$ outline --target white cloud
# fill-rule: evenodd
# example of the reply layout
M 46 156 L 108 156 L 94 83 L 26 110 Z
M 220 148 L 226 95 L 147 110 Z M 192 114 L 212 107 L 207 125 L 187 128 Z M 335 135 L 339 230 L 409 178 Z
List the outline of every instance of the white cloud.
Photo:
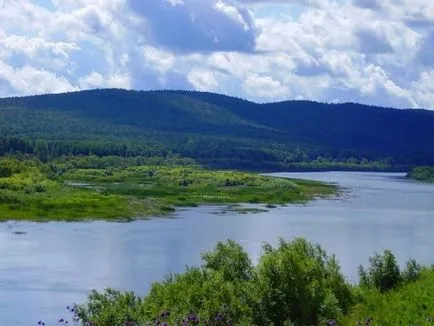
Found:
M 288 87 L 284 86 L 278 81 L 269 76 L 261 76 L 254 73 L 248 75 L 246 80 L 244 81 L 243 86 L 247 93 L 252 95 L 257 96 L 266 100 L 279 99 L 288 99 L 290 94 Z
M 237 7 L 231 5 L 226 3 L 221 0 L 217 0 L 215 4 L 215 8 L 219 11 L 220 11 L 240 24 L 243 25 L 244 29 L 246 30 L 250 29 L 248 22 L 246 22 L 244 18 L 239 11 Z
M 104 86 L 105 85 L 104 81 L 104 77 L 99 73 L 94 71 L 91 73 L 81 78 L 80 77 L 79 83 L 80 87 L 84 89 L 93 88 L 100 88 Z
M 6 96 L 29 94 L 40 94 L 49 92 L 53 93 L 57 93 L 77 90 L 77 88 L 71 85 L 64 77 L 58 76 L 51 72 L 40 69 L 39 70 L 29 66 L 25 66 L 21 68 L 13 68 L 1 61 L 0 62 L 0 90 Z
M 216 91 L 260 101 L 300 98 L 325 101 L 358 101 L 363 103 L 402 107 L 434 107 L 434 56 L 434 3 L 426 0 L 255 0 L 53 0 L 50 8 L 42 7 L 37 0 L 2 0 L 0 4 L 0 96 L 15 94 L 28 94 L 99 87 L 119 87 L 144 89 L 179 88 Z
M 195 89 L 202 91 L 211 91 L 216 89 L 218 85 L 218 82 L 214 73 L 211 71 L 203 69 L 194 69 L 189 72 L 188 77 L 189 82 L 195 87 Z
M 151 46 L 145 46 L 143 50 L 143 55 L 146 62 L 151 66 L 161 71 L 162 72 L 166 72 L 170 70 L 173 66 L 175 62 L 175 56 L 169 52 L 167 52 Z
M 434 109 L 434 70 L 430 70 L 422 73 L 419 80 L 415 81 L 413 86 L 414 86 L 413 90 L 415 99 L 424 107 Z

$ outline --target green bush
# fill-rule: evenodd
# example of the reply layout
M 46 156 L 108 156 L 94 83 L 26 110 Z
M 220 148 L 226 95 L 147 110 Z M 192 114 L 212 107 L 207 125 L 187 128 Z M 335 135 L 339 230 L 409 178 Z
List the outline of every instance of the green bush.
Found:
M 338 325 L 366 325 L 365 321 L 369 318 L 373 320 L 371 326 L 380 325 L 392 326 L 399 325 L 407 326 L 412 325 L 418 325 L 423 326 L 434 325 L 434 298 L 433 294 L 434 290 L 434 270 L 423 269 L 417 280 L 408 283 L 386 292 L 381 292 L 374 289 L 366 288 L 360 289 L 361 297 L 357 305 L 353 307 L 348 315 L 339 320 Z
M 405 270 L 403 271 L 401 276 L 403 281 L 406 283 L 416 281 L 420 277 L 422 270 L 422 266 L 415 261 L 414 259 L 409 259 L 411 260 L 407 261 Z
M 376 289 L 382 292 L 387 291 L 395 287 L 400 284 L 401 280 L 401 276 L 399 267 L 394 256 L 390 250 L 384 250 L 383 255 L 377 254 L 369 258 L 370 265 L 366 271 L 363 266 L 359 266 L 360 284 L 365 287 L 371 287 Z
M 370 265 L 367 270 L 359 265 L 360 284 L 362 287 L 373 288 L 382 292 L 388 291 L 402 284 L 417 280 L 420 276 L 422 268 L 414 259 L 410 259 L 406 264 L 406 268 L 401 272 L 395 257 L 390 250 L 385 250 L 383 255 L 376 254 L 369 259 Z
M 350 288 L 346 283 L 334 256 L 329 257 L 319 245 L 314 245 L 302 239 L 297 239 L 291 242 L 281 241 L 278 248 L 273 248 L 267 244 L 264 248 L 265 252 L 257 266 L 258 287 L 260 302 L 256 311 L 256 325 L 280 325 L 291 322 L 295 325 L 316 325 L 329 319 L 335 319 L 348 310 L 353 300 Z
M 0 178 L 6 178 L 11 176 L 16 173 L 19 173 L 21 170 L 21 164 L 17 159 L 7 158 L 3 158 L 5 159 L 0 159 Z
M 220 272 L 225 280 L 230 281 L 247 281 L 252 280 L 254 271 L 252 263 L 248 255 L 240 245 L 229 239 L 226 243 L 219 242 L 214 250 L 201 255 L 205 263 L 204 267 L 207 269 Z
M 47 191 L 47 186 L 43 184 L 39 184 L 41 183 L 35 185 L 35 191 L 39 193 L 42 193 Z
M 92 290 L 87 302 L 75 311 L 82 325 L 104 326 L 191 325 L 207 325 L 211 326 L 234 325 L 314 326 L 325 325 L 353 325 L 425 325 L 420 321 L 428 321 L 432 312 L 432 292 L 434 288 L 434 270 L 423 269 L 413 260 L 409 260 L 402 274 L 392 253 L 387 250 L 370 258 L 370 265 L 366 271 L 361 267 L 361 287 L 351 286 L 345 281 L 334 255 L 330 256 L 319 246 L 302 239 L 296 239 L 290 242 L 280 241 L 277 247 L 265 244 L 257 266 L 253 265 L 246 251 L 238 244 L 230 240 L 218 243 L 214 250 L 204 253 L 202 267 L 188 267 L 184 273 L 168 275 L 163 281 L 154 283 L 147 297 L 140 298 L 130 292 L 120 292 L 109 289 L 101 293 Z M 404 282 L 409 284 L 393 289 Z
M 328 256 L 320 246 L 311 244 L 304 240 L 298 239 L 291 242 L 281 241 L 278 248 L 273 248 L 269 245 L 264 245 L 264 252 L 257 267 L 253 266 L 248 255 L 241 246 L 230 240 L 224 243 L 218 243 L 215 249 L 202 255 L 205 264 L 198 268 L 188 268 L 185 273 L 169 275 L 164 281 L 153 284 L 149 294 L 142 300 L 129 296 L 130 307 L 126 303 L 125 294 L 110 291 L 102 294 L 92 292 L 88 302 L 79 308 L 81 319 L 87 322 L 92 321 L 95 325 L 120 326 L 132 320 L 140 325 L 144 325 L 167 322 L 171 325 L 181 325 L 193 314 L 201 324 L 216 325 L 231 323 L 237 325 L 318 325 L 330 319 L 336 319 L 348 311 L 353 302 L 351 290 L 341 273 L 339 266 L 333 256 Z
M 101 326 L 118 326 L 143 324 L 144 320 L 144 314 L 142 300 L 131 292 L 126 292 L 124 293 L 110 289 L 106 289 L 103 293 L 99 293 L 96 291 L 92 291 L 89 296 L 87 304 L 77 308 L 77 315 L 82 321 L 84 325 Z

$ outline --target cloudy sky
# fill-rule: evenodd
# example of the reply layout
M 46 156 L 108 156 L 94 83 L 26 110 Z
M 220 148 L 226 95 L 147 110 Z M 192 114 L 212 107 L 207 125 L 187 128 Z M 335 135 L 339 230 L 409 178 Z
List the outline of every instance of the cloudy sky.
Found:
M 133 89 L 191 89 L 218 92 L 262 102 L 289 99 L 309 99 L 330 102 L 345 102 L 349 101 L 405 108 L 421 107 L 434 109 L 434 1 L 430 0 L 0 0 L 0 96 L 21 95 L 111 87 Z

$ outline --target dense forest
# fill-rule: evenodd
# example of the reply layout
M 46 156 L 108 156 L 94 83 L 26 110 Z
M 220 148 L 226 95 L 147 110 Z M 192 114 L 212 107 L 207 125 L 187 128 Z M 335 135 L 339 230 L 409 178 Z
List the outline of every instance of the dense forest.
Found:
M 434 112 L 426 110 L 401 110 L 352 104 L 327 104 L 305 101 L 294 101 L 260 104 L 218 94 L 181 91 L 133 91 L 106 89 L 59 94 L 0 99 L 0 155 L 19 153 L 37 155 L 42 161 L 65 155 L 96 155 L 100 157 L 114 155 L 125 157 L 178 155 L 194 158 L 200 163 L 213 167 L 255 169 L 261 170 L 344 169 L 350 170 L 365 169 L 375 170 L 402 169 L 419 165 L 434 165 Z

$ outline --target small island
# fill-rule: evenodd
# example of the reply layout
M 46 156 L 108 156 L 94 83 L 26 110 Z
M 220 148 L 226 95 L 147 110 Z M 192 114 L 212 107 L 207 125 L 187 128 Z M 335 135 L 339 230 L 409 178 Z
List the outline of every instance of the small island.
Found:
M 101 220 L 127 220 L 166 215 L 174 212 L 176 207 L 195 207 L 201 205 L 263 204 L 265 208 L 271 208 L 277 205 L 305 202 L 321 196 L 328 196 L 336 193 L 337 187 L 313 181 L 297 180 L 266 176 L 254 173 L 223 170 L 210 170 L 203 168 L 190 159 L 178 157 L 154 158 L 137 157 L 133 158 L 85 156 L 66 156 L 44 163 L 36 158 L 19 159 L 14 157 L 0 158 L 0 221 L 15 220 L 45 221 L 56 220 L 72 221 L 97 219 Z M 246 208 L 239 207 L 239 212 L 247 212 Z
M 407 178 L 415 180 L 422 181 L 430 182 L 434 183 L 434 167 L 431 167 L 427 166 L 425 167 L 417 167 L 413 169 L 407 174 Z

